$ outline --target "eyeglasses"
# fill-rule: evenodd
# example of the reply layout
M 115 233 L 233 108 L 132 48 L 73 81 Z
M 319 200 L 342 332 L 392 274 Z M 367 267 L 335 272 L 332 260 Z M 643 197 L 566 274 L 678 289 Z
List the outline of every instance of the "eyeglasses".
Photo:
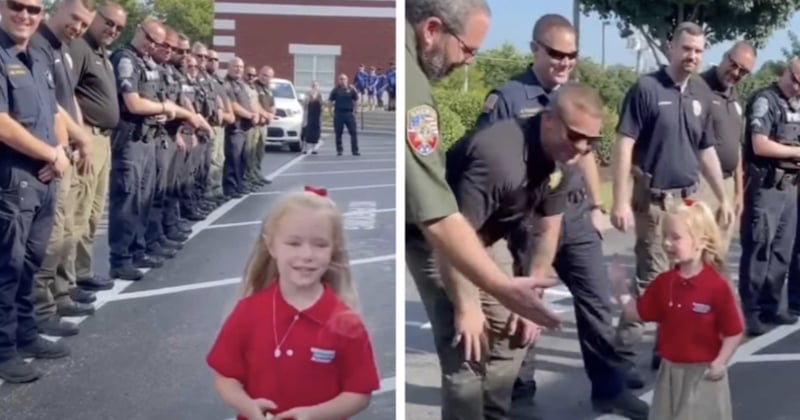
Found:
M 255 74 L 248 74 L 247 76 L 250 78 L 255 78 L 258 76 Z
M 143 28 L 144 27 L 139 26 L 139 29 L 144 33 L 147 40 L 149 42 L 153 44 L 157 47 L 166 48 L 171 48 L 167 43 L 163 42 L 159 42 L 154 39 L 148 32 L 148 31 Z
M 463 40 L 451 27 L 445 26 L 446 31 L 452 36 L 456 39 L 459 44 L 459 46 L 463 53 L 472 57 L 476 56 L 479 52 L 479 48 L 475 47 L 475 48 L 468 46 Z
M 568 52 L 564 52 L 553 48 L 539 41 L 534 40 L 535 43 L 544 49 L 545 52 L 548 56 L 557 61 L 561 61 L 567 59 L 571 61 L 578 59 L 579 51 Z
M 209 57 L 211 56 L 207 57 L 207 60 L 211 62 L 217 62 L 220 60 L 216 57 Z
M 734 70 L 736 70 L 742 78 L 748 76 L 751 72 L 751 70 L 742 65 L 733 59 L 730 55 L 731 54 L 726 54 L 726 58 L 731 64 Z
M 30 15 L 35 16 L 41 14 L 43 10 L 43 6 L 29 5 L 24 4 L 11 0 L 6 0 L 7 7 L 12 11 L 16 13 L 20 13 L 26 11 Z
M 118 32 L 122 32 L 124 30 L 125 26 L 114 21 L 105 15 L 98 11 L 97 13 L 100 17 L 104 19 L 104 23 L 108 28 Z

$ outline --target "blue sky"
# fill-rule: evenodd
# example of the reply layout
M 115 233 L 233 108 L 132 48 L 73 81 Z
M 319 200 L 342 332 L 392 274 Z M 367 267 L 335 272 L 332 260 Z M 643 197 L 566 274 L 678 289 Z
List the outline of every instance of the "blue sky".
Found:
M 482 47 L 484 50 L 497 47 L 509 41 L 521 52 L 525 53 L 529 51 L 529 43 L 533 25 L 538 17 L 546 13 L 558 13 L 572 20 L 572 0 L 562 0 L 541 1 L 536 0 L 488 0 L 493 16 L 489 31 Z M 581 31 L 580 42 L 580 52 L 582 56 L 587 56 L 600 63 L 602 54 L 602 24 L 597 14 L 581 15 L 580 27 Z M 613 23 L 606 28 L 606 63 L 635 66 L 635 55 L 633 51 L 626 49 L 626 42 L 619 35 L 618 31 Z M 756 67 L 757 69 L 764 61 L 772 59 L 782 59 L 781 49 L 789 46 L 788 30 L 784 29 L 775 32 L 760 51 Z M 732 42 L 727 42 L 712 46 L 704 55 L 704 64 L 716 64 Z M 800 13 L 796 13 L 787 24 L 786 28 L 796 28 L 795 32 L 800 32 Z

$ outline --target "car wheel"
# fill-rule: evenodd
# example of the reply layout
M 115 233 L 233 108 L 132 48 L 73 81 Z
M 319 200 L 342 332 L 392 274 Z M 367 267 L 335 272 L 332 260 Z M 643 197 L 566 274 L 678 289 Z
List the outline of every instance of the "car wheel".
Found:
M 298 141 L 298 142 L 289 143 L 289 150 L 296 153 L 302 151 L 302 142 Z

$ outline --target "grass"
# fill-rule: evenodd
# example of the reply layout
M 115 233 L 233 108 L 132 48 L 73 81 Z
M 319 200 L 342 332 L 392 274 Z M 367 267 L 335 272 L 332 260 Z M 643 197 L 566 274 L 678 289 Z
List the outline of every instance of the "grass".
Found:
M 613 202 L 613 186 L 611 181 L 601 182 L 600 189 L 600 194 L 603 205 L 605 210 L 610 212 Z

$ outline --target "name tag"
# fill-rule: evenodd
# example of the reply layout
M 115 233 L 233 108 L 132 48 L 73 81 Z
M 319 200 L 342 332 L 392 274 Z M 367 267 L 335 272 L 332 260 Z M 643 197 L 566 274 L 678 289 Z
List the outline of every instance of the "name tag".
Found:
M 146 79 L 149 81 L 159 80 L 160 76 L 160 73 L 156 70 L 149 70 L 145 72 Z
M 334 360 L 335 356 L 335 351 L 333 350 L 323 349 L 312 347 L 311 350 L 312 353 L 311 360 L 318 363 L 330 363 Z
M 709 312 L 711 308 L 710 307 L 709 305 L 698 303 L 694 303 L 693 301 L 692 306 L 692 308 L 693 312 L 698 313 L 704 314 Z

